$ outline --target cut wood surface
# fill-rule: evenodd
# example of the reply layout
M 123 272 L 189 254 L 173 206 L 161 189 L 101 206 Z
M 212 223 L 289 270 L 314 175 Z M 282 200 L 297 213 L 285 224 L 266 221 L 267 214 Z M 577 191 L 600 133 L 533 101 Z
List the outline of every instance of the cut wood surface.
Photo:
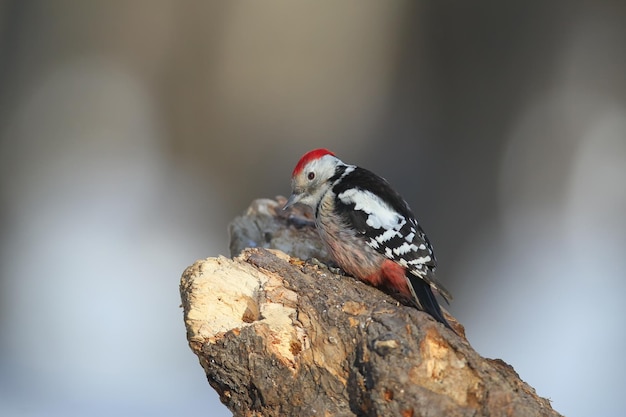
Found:
M 560 416 L 551 407 L 549 401 L 540 397 L 504 361 L 483 358 L 474 351 L 463 335 L 463 328 L 449 316 L 459 336 L 423 312 L 399 303 L 388 295 L 349 276 L 338 274 L 324 264 L 328 259 L 306 212 L 280 210 L 284 199 L 255 201 L 244 215 L 231 224 L 231 250 L 235 258 L 217 257 L 198 261 L 184 271 L 180 286 L 187 336 L 192 351 L 197 355 L 211 385 L 218 392 L 223 403 L 237 416 Z M 298 253 L 298 259 L 285 253 Z

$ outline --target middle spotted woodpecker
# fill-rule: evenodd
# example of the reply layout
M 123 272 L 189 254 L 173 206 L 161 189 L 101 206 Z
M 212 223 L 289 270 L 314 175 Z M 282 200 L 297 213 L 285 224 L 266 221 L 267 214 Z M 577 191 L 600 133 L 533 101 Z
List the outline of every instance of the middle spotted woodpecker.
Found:
M 435 278 L 436 261 L 431 244 L 405 201 L 389 184 L 386 180 L 365 169 L 344 163 L 331 152 L 325 149 L 316 149 L 307 153 L 300 159 L 292 173 L 292 193 L 284 208 L 299 202 L 314 208 L 316 226 L 321 238 L 335 261 L 344 271 L 372 285 L 386 289 L 402 300 L 411 303 L 451 329 L 433 293 L 434 288 L 447 302 L 453 297 Z

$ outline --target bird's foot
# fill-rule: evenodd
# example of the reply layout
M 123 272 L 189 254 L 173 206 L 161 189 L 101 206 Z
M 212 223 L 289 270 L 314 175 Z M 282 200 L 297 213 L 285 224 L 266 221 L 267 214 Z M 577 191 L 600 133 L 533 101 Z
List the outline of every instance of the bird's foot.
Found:
M 316 258 L 311 258 L 309 261 L 310 264 L 320 267 L 324 267 L 328 269 L 331 273 L 338 275 L 347 275 L 344 270 L 343 270 L 337 265 L 333 262 L 325 263 Z

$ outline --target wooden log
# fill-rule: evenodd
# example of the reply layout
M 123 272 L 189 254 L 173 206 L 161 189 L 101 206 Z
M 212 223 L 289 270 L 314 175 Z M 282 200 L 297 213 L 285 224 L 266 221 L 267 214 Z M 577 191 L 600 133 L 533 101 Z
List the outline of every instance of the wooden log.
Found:
M 211 385 L 218 392 L 223 403 L 237 416 L 556 416 L 547 399 L 540 398 L 504 361 L 481 358 L 463 336 L 463 328 L 453 320 L 458 336 L 425 313 L 399 303 L 388 295 L 351 277 L 338 274 L 318 260 L 304 261 L 290 256 L 278 249 L 297 250 L 300 256 L 327 260 L 327 256 L 311 225 L 301 220 L 308 215 L 298 211 L 295 218 L 279 210 L 283 200 L 257 200 L 242 218 L 236 219 L 231 226 L 231 247 L 237 256 L 210 258 L 198 261 L 183 272 L 180 286 L 187 336 L 192 351 L 197 355 Z M 244 246 L 243 242 L 257 248 L 241 250 Z

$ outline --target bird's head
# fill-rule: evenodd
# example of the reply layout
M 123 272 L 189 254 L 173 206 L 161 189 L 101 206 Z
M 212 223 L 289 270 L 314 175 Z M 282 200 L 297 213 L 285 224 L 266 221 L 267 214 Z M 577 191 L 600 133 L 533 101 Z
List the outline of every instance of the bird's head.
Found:
M 291 179 L 292 193 L 283 209 L 285 209 L 298 202 L 310 206 L 314 208 L 331 185 L 329 180 L 335 175 L 337 166 L 343 164 L 333 153 L 326 149 L 315 149 L 302 156 L 293 170 Z

